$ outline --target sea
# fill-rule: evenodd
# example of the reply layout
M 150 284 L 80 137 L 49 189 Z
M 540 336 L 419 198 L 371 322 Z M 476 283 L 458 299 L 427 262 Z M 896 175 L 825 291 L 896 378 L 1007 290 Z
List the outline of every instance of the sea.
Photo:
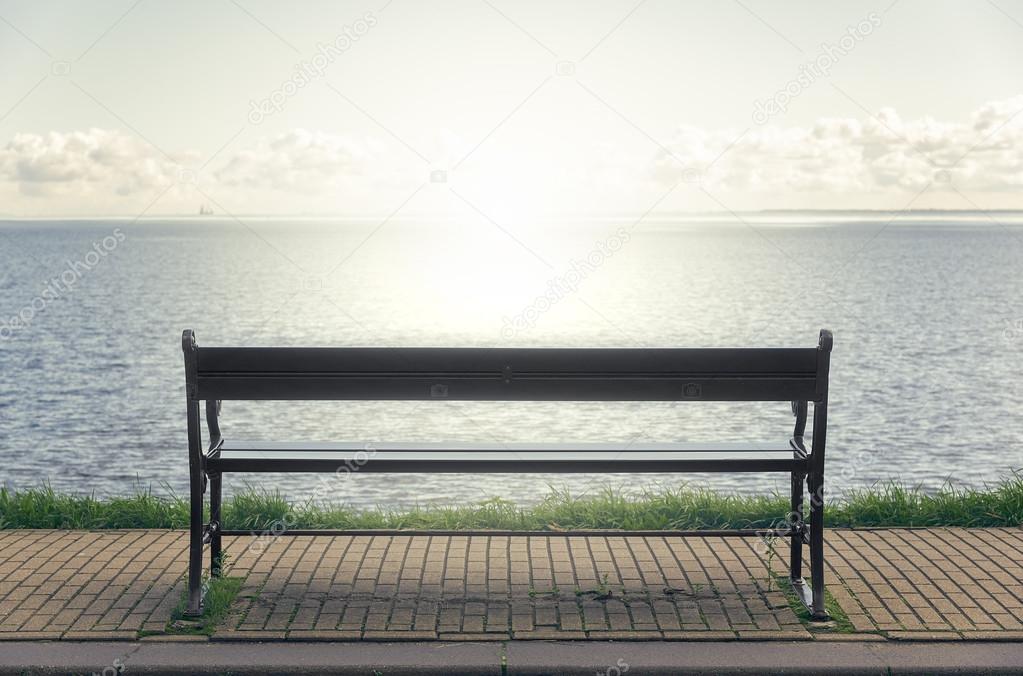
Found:
M 182 329 L 194 329 L 200 346 L 815 346 L 820 328 L 834 331 L 827 464 L 828 493 L 836 497 L 892 479 L 932 492 L 946 485 L 984 487 L 1023 467 L 1023 219 L 1019 212 L 772 212 L 567 218 L 517 225 L 429 218 L 197 217 L 129 219 L 0 220 L 0 483 L 13 490 L 48 485 L 59 491 L 108 497 L 140 491 L 188 495 Z M 431 402 L 225 402 L 222 415 L 225 437 L 268 440 L 379 441 L 764 441 L 788 439 L 793 421 L 788 403 L 485 403 Z M 788 479 L 777 475 L 384 475 L 353 472 L 328 485 L 309 475 L 233 475 L 224 480 L 227 494 L 250 488 L 279 491 L 295 501 L 313 498 L 359 509 L 464 504 L 497 497 L 528 506 L 555 490 L 583 496 L 609 490 L 635 494 L 688 485 L 741 494 L 786 492 Z

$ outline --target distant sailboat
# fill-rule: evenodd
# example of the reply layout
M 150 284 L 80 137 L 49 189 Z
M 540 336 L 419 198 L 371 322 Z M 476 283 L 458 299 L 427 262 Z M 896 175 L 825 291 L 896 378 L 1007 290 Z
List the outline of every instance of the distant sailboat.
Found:
M 213 215 L 213 209 L 206 204 L 200 204 L 199 215 Z

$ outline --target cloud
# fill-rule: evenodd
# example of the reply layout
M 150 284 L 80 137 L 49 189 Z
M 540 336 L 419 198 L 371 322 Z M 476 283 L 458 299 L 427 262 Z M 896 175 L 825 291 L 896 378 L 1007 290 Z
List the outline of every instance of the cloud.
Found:
M 260 189 L 266 189 L 313 194 L 337 187 L 347 179 L 366 175 L 374 165 L 380 166 L 381 144 L 373 139 L 356 139 L 352 137 L 302 129 L 294 129 L 269 140 L 261 140 L 254 148 L 240 151 L 230 158 L 225 165 L 214 173 L 217 182 L 227 186 Z
M 199 153 L 186 149 L 169 158 L 137 136 L 116 130 L 90 129 L 86 131 L 17 134 L 0 152 L 0 178 L 19 184 L 26 192 L 41 191 L 60 186 L 83 189 L 111 189 L 121 194 L 163 187 L 180 181 L 183 170 L 192 169 L 201 163 Z M 225 186 L 292 191 L 313 192 L 332 187 L 344 177 L 365 175 L 379 151 L 379 144 L 371 139 L 362 140 L 295 128 L 272 139 L 260 139 L 254 147 L 237 152 L 212 174 L 217 184 Z
M 1023 100 L 1023 96 L 986 103 L 961 120 L 905 119 L 890 107 L 860 118 L 821 118 L 807 126 L 764 125 L 742 130 L 680 126 L 661 152 L 652 158 L 646 145 L 580 131 L 581 142 L 557 146 L 557 138 L 540 137 L 531 143 L 509 143 L 498 152 L 478 153 L 453 176 L 460 189 L 488 208 L 614 211 L 634 195 L 633 203 L 644 203 L 680 180 L 698 183 L 725 204 L 739 208 L 834 206 L 876 208 L 902 204 L 925 189 L 956 208 L 967 206 L 955 191 L 990 195 L 983 204 L 1023 209 Z M 238 213 L 287 213 L 388 212 L 428 177 L 428 168 L 388 139 L 295 129 L 224 152 L 205 169 L 183 181 L 183 170 L 196 171 L 208 158 L 193 150 L 174 150 L 170 158 L 132 133 L 94 128 L 83 131 L 16 134 L 0 151 L 0 200 L 8 210 L 29 213 L 137 213 L 155 203 L 154 213 L 191 213 L 209 198 Z M 455 166 L 474 146 L 451 132 L 439 131 L 433 139 L 420 140 L 440 168 Z M 681 198 L 661 204 L 661 209 L 696 208 Z M 445 208 L 446 201 L 440 197 L 429 208 Z
M 916 192 L 928 187 L 996 192 L 1017 191 L 1023 184 L 1023 94 L 1011 99 L 987 103 L 975 111 L 966 122 L 946 122 L 927 117 L 906 121 L 893 109 L 883 108 L 876 116 L 864 118 L 821 118 L 810 127 L 783 127 L 775 125 L 756 127 L 742 135 L 740 130 L 708 130 L 682 125 L 663 151 L 654 158 L 651 169 L 658 182 L 673 183 L 684 177 L 698 175 L 708 190 L 761 193 L 796 192 L 824 192 L 842 194 L 870 192 Z
M 195 153 L 184 152 L 175 158 L 168 158 L 151 145 L 133 135 L 119 131 L 93 128 L 85 131 L 51 132 L 44 134 L 18 133 L 0 152 L 0 178 L 13 183 L 25 194 L 39 196 L 70 194 L 111 193 L 118 195 L 129 195 L 148 191 L 177 179 L 181 164 L 194 159 Z
M 0 151 L 0 200 L 13 205 L 20 199 L 27 214 L 42 209 L 55 213 L 137 213 L 159 197 L 154 213 L 194 213 L 197 204 L 207 203 L 207 195 L 226 208 L 247 213 L 253 210 L 272 212 L 311 208 L 336 210 L 338 196 L 355 183 L 387 191 L 386 181 L 397 174 L 383 165 L 380 141 L 295 128 L 272 138 L 257 139 L 254 144 L 214 161 L 209 169 L 199 170 L 207 158 L 195 150 L 176 151 L 169 157 L 137 136 L 120 130 L 91 129 L 83 131 L 16 134 Z M 372 189 L 346 191 L 372 194 Z

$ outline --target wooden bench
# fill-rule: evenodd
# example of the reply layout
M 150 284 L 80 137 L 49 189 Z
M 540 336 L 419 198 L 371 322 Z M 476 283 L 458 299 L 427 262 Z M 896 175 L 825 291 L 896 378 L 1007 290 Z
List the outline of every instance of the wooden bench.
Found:
M 201 614 L 203 547 L 210 544 L 212 576 L 219 576 L 223 534 L 246 534 L 221 528 L 222 475 L 229 472 L 332 472 L 355 465 L 359 472 L 478 473 L 786 472 L 791 475 L 791 509 L 784 528 L 770 529 L 769 535 L 790 537 L 790 576 L 795 590 L 816 619 L 824 619 L 823 486 L 831 333 L 822 329 L 816 348 L 615 349 L 575 348 L 304 348 L 198 347 L 192 330 L 183 332 L 190 476 L 189 614 Z M 364 443 L 247 442 L 224 438 L 219 421 L 222 400 L 439 400 L 562 401 L 790 401 L 796 424 L 791 438 L 769 443 L 724 444 L 642 443 L 475 444 L 453 443 L 373 443 L 369 454 Z M 661 535 L 764 535 L 764 530 L 634 532 Z M 802 580 L 802 542 L 810 545 L 811 587 Z M 803 443 L 809 405 L 814 402 L 811 445 Z M 203 449 L 199 403 L 204 402 L 209 444 Z M 540 532 L 549 537 L 609 533 L 605 531 Z M 809 523 L 803 523 L 804 479 L 810 494 Z M 208 482 L 210 498 L 210 523 L 204 523 L 204 498 Z M 356 531 L 362 533 L 395 533 L 400 531 Z

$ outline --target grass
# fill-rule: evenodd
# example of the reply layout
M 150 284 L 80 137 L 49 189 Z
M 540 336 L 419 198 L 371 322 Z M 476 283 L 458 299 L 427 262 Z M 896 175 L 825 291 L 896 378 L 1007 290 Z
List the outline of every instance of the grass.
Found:
M 535 506 L 521 507 L 500 498 L 455 506 L 421 506 L 413 508 L 356 510 L 344 505 L 307 502 L 292 503 L 278 492 L 250 488 L 224 501 L 224 528 L 263 532 L 292 528 L 373 529 L 454 529 L 558 530 L 595 528 L 633 530 L 724 528 L 770 528 L 789 512 L 787 495 L 747 496 L 720 493 L 686 484 L 630 497 L 608 487 L 592 495 L 578 497 L 554 488 Z M 982 490 L 947 484 L 935 493 L 891 481 L 849 493 L 843 500 L 830 501 L 825 510 L 826 525 L 834 527 L 903 526 L 1023 526 L 1023 473 L 1017 472 Z M 0 489 L 0 529 L 27 528 L 85 529 L 140 528 L 187 528 L 189 514 L 188 499 L 143 491 L 131 496 L 106 498 L 58 493 L 48 486 L 21 490 Z
M 825 589 L 825 609 L 830 617 L 829 622 L 817 622 L 813 620 L 809 611 L 799 598 L 791 585 L 787 575 L 771 572 L 772 578 L 784 594 L 789 606 L 800 621 L 811 631 L 818 633 L 857 633 L 845 612 L 827 589 Z M 806 583 L 810 584 L 811 577 L 805 577 Z
M 613 591 L 609 583 L 609 578 L 608 574 L 604 574 L 597 586 L 589 589 L 584 589 L 577 586 L 575 590 L 575 595 L 579 597 L 591 595 L 594 600 L 605 600 L 613 597 Z
M 183 614 L 187 606 L 187 591 L 183 592 L 178 604 L 172 614 L 171 620 L 167 626 L 167 634 L 192 634 L 211 635 L 217 625 L 226 615 L 243 582 L 243 578 L 224 576 L 216 578 L 204 577 L 203 583 L 205 590 L 202 616 L 197 618 L 187 617 Z

